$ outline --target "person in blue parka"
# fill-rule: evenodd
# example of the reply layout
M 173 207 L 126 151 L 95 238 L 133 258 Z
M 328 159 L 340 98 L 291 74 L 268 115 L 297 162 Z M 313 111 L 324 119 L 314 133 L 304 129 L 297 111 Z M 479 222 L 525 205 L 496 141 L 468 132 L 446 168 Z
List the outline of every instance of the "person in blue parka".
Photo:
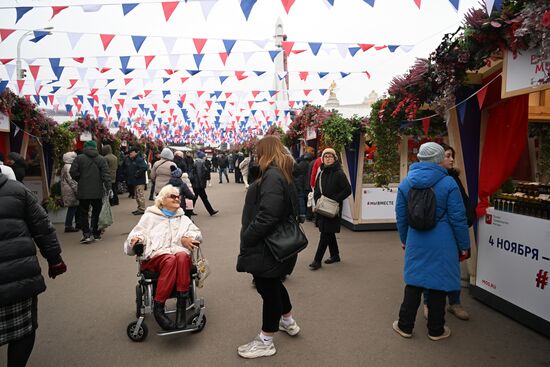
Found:
M 420 304 L 422 290 L 427 289 L 430 293 L 428 308 L 428 337 L 434 341 L 450 337 L 451 331 L 444 323 L 446 292 L 460 290 L 460 275 L 459 256 L 467 252 L 470 246 L 466 214 L 460 191 L 455 181 L 441 165 L 445 152 L 441 145 L 429 141 L 421 146 L 417 155 L 419 162 L 411 165 L 408 176 L 399 186 L 396 204 L 396 213 L 397 225 L 401 241 L 405 249 L 404 281 L 406 285 L 403 300 L 399 314 L 399 320 L 394 322 L 393 329 L 402 336 L 408 338 L 412 336 L 417 310 Z M 420 230 L 412 228 L 408 223 L 407 214 L 408 194 L 412 186 L 417 189 L 432 188 L 436 199 L 436 226 L 429 230 Z

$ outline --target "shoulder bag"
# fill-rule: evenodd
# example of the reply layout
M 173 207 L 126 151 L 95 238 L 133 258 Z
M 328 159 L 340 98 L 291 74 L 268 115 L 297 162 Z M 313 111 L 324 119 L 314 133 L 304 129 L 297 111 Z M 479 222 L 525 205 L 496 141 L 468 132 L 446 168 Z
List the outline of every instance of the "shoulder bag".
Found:
M 200 246 L 197 246 L 193 251 L 192 260 L 197 269 L 197 277 L 195 280 L 195 285 L 199 288 L 203 288 L 205 279 L 209 276 L 211 271 L 208 260 L 204 256 Z
M 304 232 L 297 220 L 293 209 L 290 215 L 279 223 L 275 228 L 264 240 L 264 241 L 275 259 L 279 262 L 283 262 L 297 254 L 307 247 L 308 241 Z M 293 203 L 295 201 L 289 187 L 287 191 L 290 197 L 291 207 L 296 207 Z
M 338 202 L 323 195 L 322 186 L 322 171 L 318 178 L 319 185 L 321 196 L 317 201 L 314 208 L 314 212 L 318 214 L 329 218 L 333 218 L 337 216 L 339 212 L 339 204 Z

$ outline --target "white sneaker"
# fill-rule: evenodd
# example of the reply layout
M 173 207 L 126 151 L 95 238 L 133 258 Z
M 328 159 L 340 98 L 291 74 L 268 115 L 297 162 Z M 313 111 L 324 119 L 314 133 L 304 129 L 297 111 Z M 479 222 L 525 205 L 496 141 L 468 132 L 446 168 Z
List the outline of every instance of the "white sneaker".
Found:
M 293 321 L 290 325 L 286 326 L 283 322 L 282 317 L 279 323 L 279 330 L 281 331 L 285 331 L 288 335 L 293 336 L 297 335 L 300 331 L 300 327 L 297 325 L 296 321 Z
M 252 359 L 260 357 L 271 356 L 275 354 L 276 350 L 273 342 L 266 344 L 263 341 L 259 336 L 255 336 L 257 337 L 249 343 L 238 347 L 238 353 L 240 357 Z

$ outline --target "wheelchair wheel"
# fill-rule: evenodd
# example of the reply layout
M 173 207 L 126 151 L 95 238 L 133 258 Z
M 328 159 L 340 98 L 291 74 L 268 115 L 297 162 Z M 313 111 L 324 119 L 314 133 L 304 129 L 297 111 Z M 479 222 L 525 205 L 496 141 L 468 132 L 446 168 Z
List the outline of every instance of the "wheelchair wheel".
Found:
M 139 285 L 136 285 L 136 318 L 139 318 L 141 315 L 143 303 L 143 294 L 141 285 L 137 284 Z
M 148 334 L 148 329 L 145 323 L 143 321 L 141 324 L 138 331 L 137 330 L 137 335 L 134 335 L 135 329 L 136 331 L 137 321 L 133 321 L 128 325 L 127 330 L 127 336 L 134 342 L 141 342 L 146 339 L 146 338 Z
M 195 333 L 201 332 L 204 328 L 206 324 L 206 316 L 204 315 L 201 322 L 197 327 L 197 330 L 193 331 Z M 195 323 L 197 322 L 198 316 L 194 318 L 192 322 Z

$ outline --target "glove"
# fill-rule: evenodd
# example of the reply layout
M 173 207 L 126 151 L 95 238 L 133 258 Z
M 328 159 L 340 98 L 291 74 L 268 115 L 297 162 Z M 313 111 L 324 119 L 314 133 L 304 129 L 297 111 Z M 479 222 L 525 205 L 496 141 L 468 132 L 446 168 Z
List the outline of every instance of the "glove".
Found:
M 48 274 L 50 278 L 55 279 L 56 277 L 57 276 L 62 274 L 66 272 L 67 271 L 67 267 L 65 263 L 62 261 L 59 263 L 54 265 L 50 265 L 49 267 Z
M 406 246 L 407 245 L 403 244 L 401 246 L 404 251 L 406 247 Z
M 461 262 L 465 260 L 470 258 L 471 257 L 471 253 L 470 249 L 466 250 L 463 250 L 459 252 L 459 262 Z

